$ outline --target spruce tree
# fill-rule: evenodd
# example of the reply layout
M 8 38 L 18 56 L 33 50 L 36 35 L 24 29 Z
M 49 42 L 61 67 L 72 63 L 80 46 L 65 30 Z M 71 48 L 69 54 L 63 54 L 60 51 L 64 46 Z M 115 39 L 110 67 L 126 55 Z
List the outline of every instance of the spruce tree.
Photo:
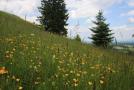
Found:
M 63 0 L 41 0 L 41 7 L 39 7 L 39 12 L 40 10 L 41 16 L 39 18 L 40 22 L 44 27 L 46 31 L 54 33 L 61 35 L 67 35 L 67 29 L 64 27 L 68 25 L 67 23 L 68 17 L 68 13 L 66 7 L 65 1 Z
M 75 38 L 75 40 L 81 42 L 81 39 L 78 33 Z
M 93 40 L 93 44 L 97 46 L 104 47 L 105 47 L 105 48 L 109 46 L 113 39 L 112 35 L 114 34 L 110 32 L 113 31 L 109 29 L 109 24 L 106 24 L 106 20 L 103 15 L 103 12 L 101 11 L 100 10 L 96 17 L 96 21 L 93 21 L 93 22 L 95 25 L 95 27 L 93 27 L 90 29 L 93 33 L 91 39 Z

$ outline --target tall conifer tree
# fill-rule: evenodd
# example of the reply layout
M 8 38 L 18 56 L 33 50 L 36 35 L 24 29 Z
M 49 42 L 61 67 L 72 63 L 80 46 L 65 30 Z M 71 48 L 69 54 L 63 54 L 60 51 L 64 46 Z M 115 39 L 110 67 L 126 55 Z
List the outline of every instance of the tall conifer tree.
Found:
M 39 19 L 41 23 L 44 27 L 46 31 L 54 33 L 61 35 L 66 35 L 67 33 L 66 25 L 67 27 L 68 23 L 67 25 L 68 15 L 68 13 L 66 7 L 65 1 L 63 0 L 41 0 L 41 7 L 39 7 L 39 12 L 40 10 L 41 16 L 40 15 Z
M 95 46 L 108 47 L 109 46 L 113 39 L 112 35 L 114 34 L 110 32 L 113 31 L 109 29 L 109 24 L 106 24 L 105 20 L 106 22 L 106 20 L 103 15 L 103 12 L 101 11 L 99 11 L 98 15 L 96 17 L 96 21 L 93 21 L 93 22 L 96 26 L 91 28 L 90 30 L 93 32 L 91 39 L 93 40 L 93 44 L 97 45 Z

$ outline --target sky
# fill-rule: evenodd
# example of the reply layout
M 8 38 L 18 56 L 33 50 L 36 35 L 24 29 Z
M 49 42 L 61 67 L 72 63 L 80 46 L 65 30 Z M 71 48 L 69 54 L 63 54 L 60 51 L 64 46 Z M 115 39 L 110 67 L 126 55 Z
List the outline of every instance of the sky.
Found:
M 92 33 L 89 28 L 93 27 L 95 25 L 91 22 L 95 20 L 95 17 L 99 10 L 103 10 L 104 11 L 104 15 L 107 21 L 106 22 L 110 24 L 110 28 L 114 34 L 114 36 L 117 40 L 118 41 L 124 41 L 122 42 L 129 41 L 134 42 L 134 38 L 132 38 L 132 36 L 134 33 L 134 0 L 93 0 L 65 0 L 65 4 L 66 3 L 69 15 L 68 26 L 68 36 L 71 37 L 75 37 L 76 34 L 79 34 L 81 37 L 83 41 L 91 42 L 90 41 L 89 36 L 90 38 Z M 19 16 L 24 19 L 26 15 L 26 17 L 27 21 L 34 22 L 38 23 L 37 18 L 40 14 L 38 10 L 38 8 L 40 5 L 41 0 L 0 0 L 0 10 L 8 12 L 16 15 Z

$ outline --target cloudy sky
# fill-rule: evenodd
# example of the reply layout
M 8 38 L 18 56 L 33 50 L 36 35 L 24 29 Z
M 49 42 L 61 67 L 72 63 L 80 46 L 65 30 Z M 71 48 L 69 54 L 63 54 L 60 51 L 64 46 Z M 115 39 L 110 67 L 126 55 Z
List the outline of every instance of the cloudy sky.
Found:
M 70 17 L 68 21 L 69 24 L 68 29 L 68 35 L 70 36 L 74 36 L 79 33 L 83 40 L 89 41 L 91 41 L 86 38 L 91 37 L 91 33 L 93 33 L 88 29 L 93 26 L 93 23 L 91 22 L 97 14 L 98 10 L 102 9 L 104 11 L 104 15 L 107 19 L 107 23 L 110 23 L 110 27 L 113 31 L 115 33 L 114 35 L 117 39 L 119 41 L 133 41 L 134 43 L 134 39 L 132 38 L 132 34 L 134 34 L 134 0 L 66 0 L 67 7 L 69 14 Z M 41 14 L 37 11 L 39 10 L 36 8 L 40 6 L 40 0 L 0 0 L 0 10 L 12 13 L 19 16 L 24 19 L 25 16 L 27 16 L 27 20 L 31 22 L 34 22 L 39 23 L 36 21 L 37 17 Z

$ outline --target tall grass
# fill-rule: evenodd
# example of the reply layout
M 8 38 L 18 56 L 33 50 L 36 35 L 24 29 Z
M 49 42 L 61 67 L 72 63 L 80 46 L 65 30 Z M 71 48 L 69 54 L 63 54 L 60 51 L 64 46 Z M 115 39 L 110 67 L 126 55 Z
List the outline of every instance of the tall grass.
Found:
M 72 40 L 66 39 L 66 38 L 47 33 L 43 31 L 40 31 L 38 27 L 15 16 L 6 13 L 0 12 L 0 89 L 3 90 L 19 90 L 17 89 L 24 90 L 134 90 L 134 67 L 133 63 L 134 57 L 126 54 L 120 53 L 115 52 L 117 51 L 105 50 L 88 45 Z

